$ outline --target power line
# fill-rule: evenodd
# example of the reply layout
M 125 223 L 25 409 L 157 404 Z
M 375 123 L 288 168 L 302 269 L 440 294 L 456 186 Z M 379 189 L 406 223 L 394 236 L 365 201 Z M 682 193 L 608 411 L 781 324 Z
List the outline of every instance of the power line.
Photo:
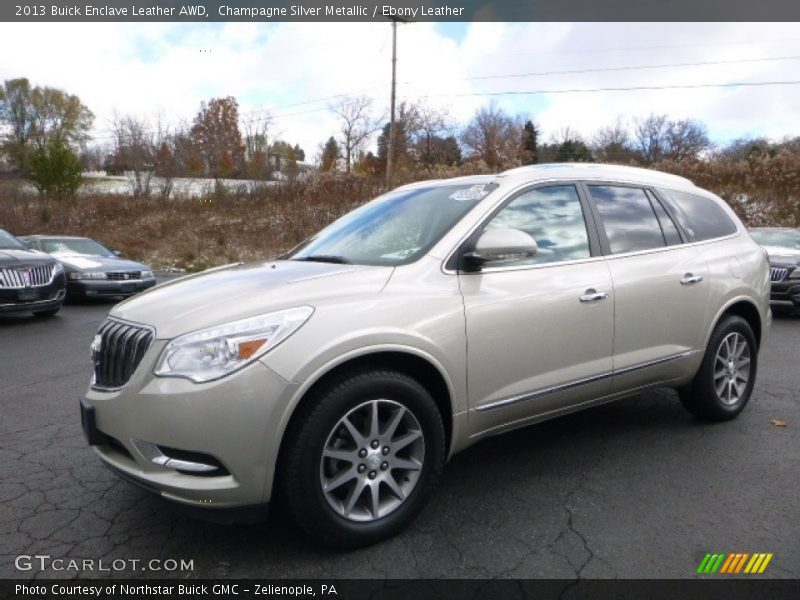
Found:
M 555 71 L 547 71 L 524 73 L 516 73 L 501 75 L 473 76 L 460 79 L 456 81 L 485 80 L 538 76 L 546 76 L 568 74 L 579 74 L 605 72 L 671 68 L 680 67 L 707 66 L 777 61 L 794 60 L 800 59 L 800 55 L 792 55 L 794 56 L 772 57 L 711 61 L 654 64 L 650 65 L 636 65 L 565 70 Z
M 683 63 L 668 63 L 649 65 L 629 65 L 623 66 L 568 70 L 524 73 L 515 73 L 502 75 L 476 76 L 456 79 L 455 81 L 490 80 L 494 79 L 526 77 L 533 76 L 547 76 L 567 74 L 583 74 L 588 73 L 658 69 L 697 66 L 709 66 L 731 64 L 739 64 L 761 62 L 772 62 L 788 60 L 800 60 L 800 54 L 791 56 L 770 57 L 716 61 L 689 62 Z M 385 84 L 380 84 L 345 93 L 341 93 L 295 103 L 243 112 L 241 116 L 271 113 L 275 111 L 309 105 L 336 99 L 359 93 L 383 88 Z M 415 85 L 411 80 L 404 82 L 399 82 L 399 85 Z M 278 118 L 291 115 L 275 115 L 270 115 Z
M 724 42 L 715 42 L 637 46 L 624 46 L 613 48 L 595 48 L 574 50 L 502 53 L 485 53 L 470 55 L 472 56 L 483 57 L 496 56 L 500 57 L 509 56 L 532 56 L 537 55 L 542 56 L 580 54 L 591 54 L 615 52 L 627 52 L 635 50 L 668 49 L 693 48 L 698 47 L 725 46 L 764 44 L 774 44 L 800 41 L 800 38 L 785 38 L 776 40 L 748 40 Z
M 748 87 L 790 85 L 800 84 L 800 80 L 790 80 L 786 81 L 741 82 L 706 84 L 697 84 L 650 86 L 638 86 L 591 88 L 551 89 L 510 91 L 498 92 L 482 92 L 447 94 L 430 94 L 422 97 L 426 98 L 435 97 L 463 97 L 486 96 L 525 95 L 550 94 L 586 93 L 629 91 L 644 91 L 678 89 L 719 88 L 744 86 Z

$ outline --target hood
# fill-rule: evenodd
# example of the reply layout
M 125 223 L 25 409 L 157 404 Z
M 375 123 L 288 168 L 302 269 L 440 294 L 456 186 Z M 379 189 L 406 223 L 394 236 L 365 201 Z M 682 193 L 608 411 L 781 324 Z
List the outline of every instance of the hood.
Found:
M 281 309 L 304 305 L 314 306 L 319 301 L 350 296 L 364 296 L 378 293 L 383 288 L 392 272 L 392 267 L 349 265 L 296 261 L 276 261 L 233 266 L 189 276 L 157 286 L 114 307 L 110 314 L 115 317 L 156 327 L 158 339 L 170 338 L 192 331 Z
M 56 258 L 69 270 L 96 270 L 108 272 L 109 271 L 133 271 L 150 270 L 150 268 L 140 263 L 116 257 L 106 257 L 94 255 L 59 253 L 51 254 Z
M 776 248 L 766 247 L 769 259 L 769 263 L 772 265 L 789 266 L 800 266 L 800 251 L 795 251 L 785 248 Z
M 27 250 L 15 249 L 0 249 L 0 267 L 5 267 L 22 265 L 27 264 L 53 264 L 54 260 L 51 256 L 44 254 Z

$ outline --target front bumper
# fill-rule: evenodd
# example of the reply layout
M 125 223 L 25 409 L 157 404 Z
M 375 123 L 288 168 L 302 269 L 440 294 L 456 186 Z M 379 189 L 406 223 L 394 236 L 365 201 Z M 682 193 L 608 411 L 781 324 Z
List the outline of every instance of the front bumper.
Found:
M 197 384 L 185 379 L 152 376 L 154 364 L 166 342 L 157 339 L 126 386 L 116 391 L 104 391 L 90 388 L 82 402 L 82 420 L 93 448 L 107 466 L 122 476 L 166 498 L 187 505 L 206 508 L 229 508 L 266 504 L 269 500 L 279 445 L 282 417 L 296 390 L 295 384 L 287 382 L 258 361 L 220 380 Z M 209 471 L 186 470 L 182 462 L 218 465 L 220 469 Z M 92 425 L 87 425 L 87 414 L 91 414 Z
M 67 293 L 71 298 L 109 297 L 130 296 L 150 288 L 156 285 L 156 281 L 154 277 L 153 279 L 135 280 L 67 280 Z
M 800 306 L 800 279 L 786 279 L 779 282 L 772 282 L 771 287 L 770 302 L 776 304 Z
M 0 314 L 50 310 L 59 307 L 64 301 L 65 295 L 63 275 L 59 275 L 50 285 L 33 288 L 23 289 L 0 289 Z

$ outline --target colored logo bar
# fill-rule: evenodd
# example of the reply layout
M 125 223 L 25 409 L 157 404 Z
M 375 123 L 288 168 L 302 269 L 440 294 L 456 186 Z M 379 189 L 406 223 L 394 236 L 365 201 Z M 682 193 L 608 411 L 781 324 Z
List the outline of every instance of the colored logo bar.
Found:
M 759 574 L 764 573 L 767 566 L 773 557 L 773 553 L 707 553 L 699 565 L 697 569 L 696 573 L 701 574 Z

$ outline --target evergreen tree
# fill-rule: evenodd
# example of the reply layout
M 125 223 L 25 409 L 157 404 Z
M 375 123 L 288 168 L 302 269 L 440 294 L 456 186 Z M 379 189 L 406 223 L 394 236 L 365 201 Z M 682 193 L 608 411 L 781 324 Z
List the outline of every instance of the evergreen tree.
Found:
M 528 120 L 524 125 L 522 133 L 521 161 L 523 165 L 537 164 L 539 160 L 538 142 L 539 132 L 537 128 L 532 121 Z

